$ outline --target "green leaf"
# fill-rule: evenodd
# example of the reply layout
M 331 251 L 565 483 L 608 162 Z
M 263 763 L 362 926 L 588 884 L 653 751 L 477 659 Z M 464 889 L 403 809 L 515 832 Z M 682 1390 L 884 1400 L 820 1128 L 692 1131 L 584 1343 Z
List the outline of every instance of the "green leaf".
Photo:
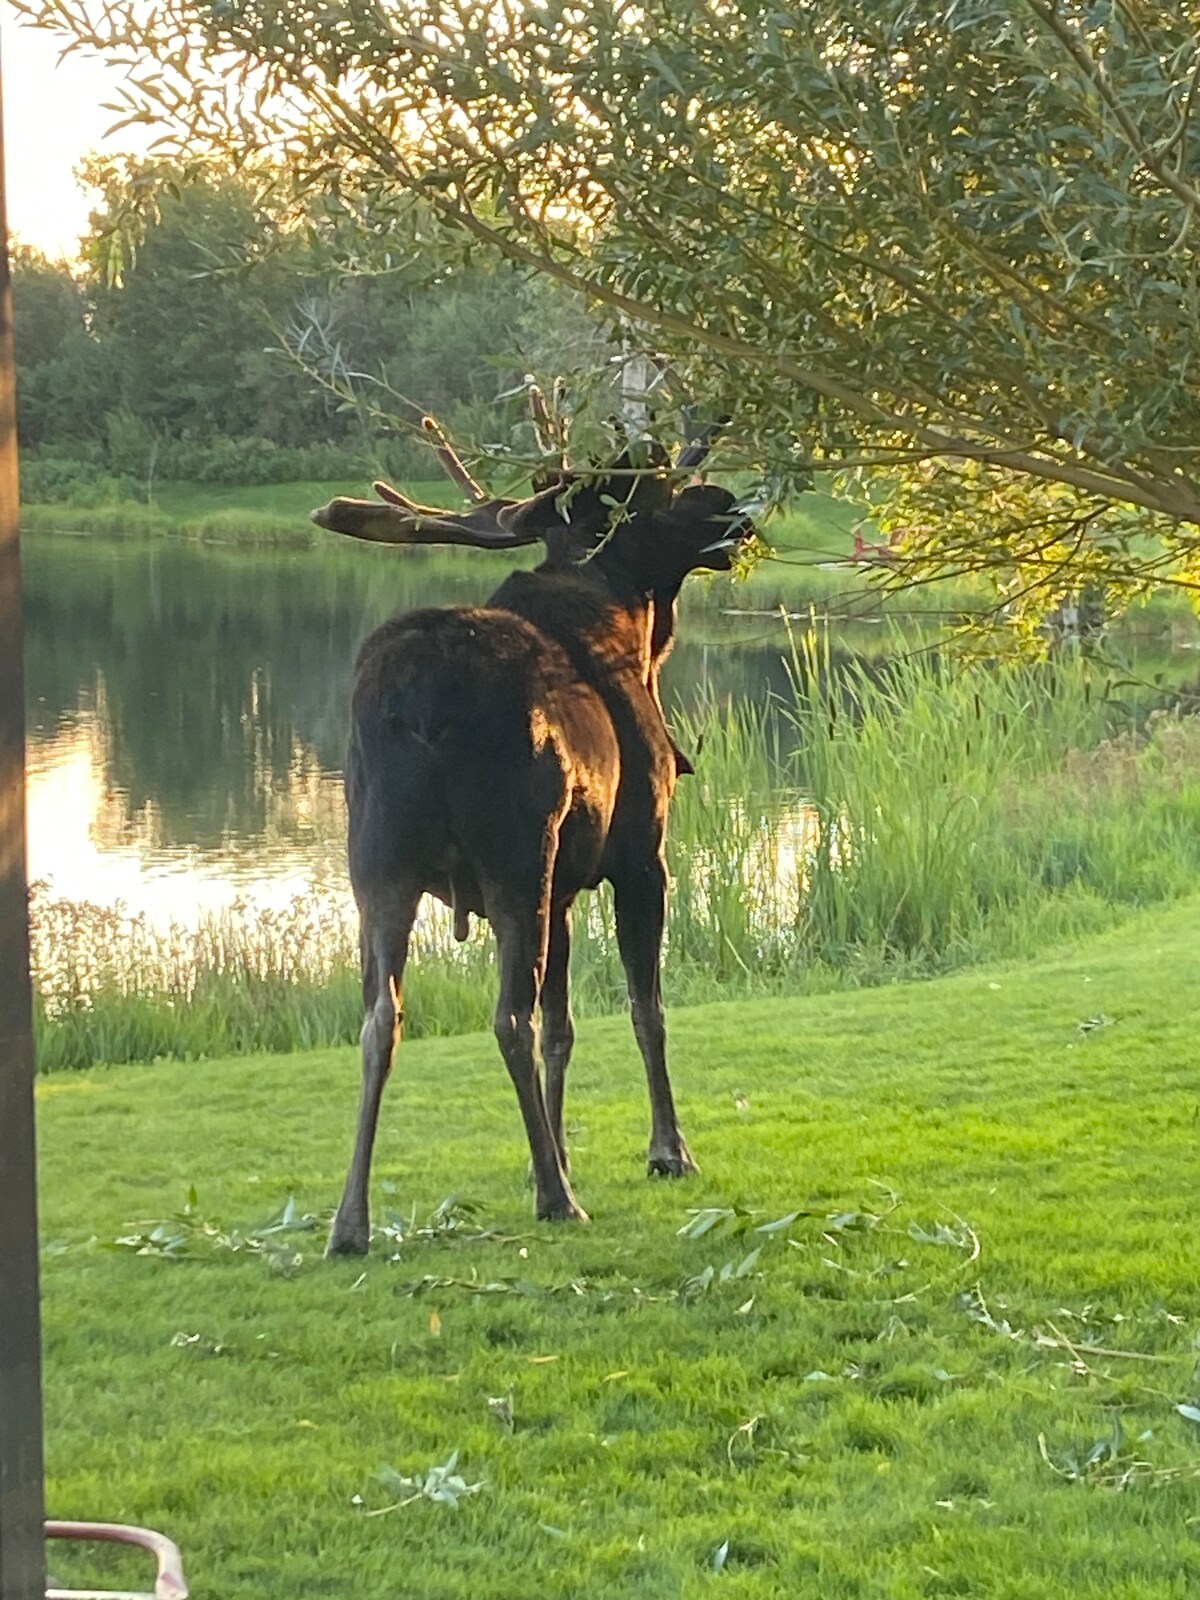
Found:
M 733 1275 L 737 1278 L 742 1278 L 747 1276 L 754 1270 L 763 1249 L 760 1245 L 746 1255 L 737 1266 Z

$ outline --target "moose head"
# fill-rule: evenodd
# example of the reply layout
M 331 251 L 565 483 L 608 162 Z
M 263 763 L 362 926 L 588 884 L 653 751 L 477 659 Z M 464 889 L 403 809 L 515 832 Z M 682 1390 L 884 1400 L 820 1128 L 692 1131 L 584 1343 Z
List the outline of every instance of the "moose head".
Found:
M 456 544 L 491 550 L 514 550 L 541 540 L 552 563 L 582 562 L 610 540 L 632 556 L 631 538 L 648 536 L 652 543 L 662 542 L 657 563 L 666 582 L 668 569 L 682 558 L 691 541 L 694 567 L 728 571 L 734 551 L 752 530 L 728 490 L 687 482 L 703 463 L 728 418 L 724 417 L 700 430 L 682 449 L 674 463 L 663 446 L 650 440 L 638 447 L 627 445 L 612 461 L 581 470 L 562 464 L 535 476 L 533 494 L 522 499 L 489 496 L 472 476 L 436 421 L 426 416 L 423 425 L 445 470 L 471 502 L 468 510 L 456 511 L 419 504 L 381 479 L 373 484 L 377 500 L 339 497 L 311 513 L 313 522 L 325 529 L 370 542 L 395 545 Z M 531 394 L 539 441 L 547 441 L 549 424 L 544 400 L 535 388 Z

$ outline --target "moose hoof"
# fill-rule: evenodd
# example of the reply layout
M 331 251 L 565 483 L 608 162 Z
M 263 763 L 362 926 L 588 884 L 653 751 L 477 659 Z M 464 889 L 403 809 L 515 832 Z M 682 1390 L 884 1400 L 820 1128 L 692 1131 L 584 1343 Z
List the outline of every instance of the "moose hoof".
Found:
M 677 1178 L 699 1173 L 700 1169 L 685 1145 L 681 1144 L 677 1151 L 669 1152 L 650 1151 L 646 1168 L 650 1177 L 668 1177 Z
M 335 1217 L 326 1245 L 325 1254 L 326 1260 L 344 1256 L 366 1256 L 369 1248 L 369 1226 L 365 1221 L 361 1224 L 343 1224 Z

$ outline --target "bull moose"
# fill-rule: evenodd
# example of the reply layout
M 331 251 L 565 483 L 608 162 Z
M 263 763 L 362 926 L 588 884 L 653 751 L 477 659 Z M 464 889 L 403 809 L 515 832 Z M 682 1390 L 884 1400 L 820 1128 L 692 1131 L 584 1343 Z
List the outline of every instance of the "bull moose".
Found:
M 357 656 L 346 772 L 350 875 L 361 919 L 363 1082 L 353 1157 L 326 1253 L 363 1254 L 369 1246 L 369 1172 L 381 1101 L 402 1021 L 402 985 L 411 929 L 422 894 L 432 893 L 452 908 L 456 937 L 466 937 L 470 913 L 486 916 L 497 936 L 500 991 L 493 1026 L 529 1135 L 538 1218 L 587 1220 L 572 1191 L 563 1121 L 564 1082 L 574 1038 L 568 992 L 571 909 L 581 890 L 611 883 L 619 948 L 652 1105 L 648 1171 L 673 1177 L 697 1170 L 677 1121 L 666 1061 L 660 966 L 667 886 L 664 832 L 680 759 L 663 720 L 656 674 L 672 642 L 679 586 L 692 570 L 727 570 L 753 528 L 726 488 L 682 481 L 708 451 L 711 429 L 672 465 L 660 449 L 635 467 L 628 451 L 602 472 L 559 474 L 524 500 L 487 499 L 443 439 L 437 441 L 443 462 L 476 503 L 459 513 L 419 505 L 381 483 L 379 501 L 339 499 L 312 514 L 322 528 L 386 544 L 457 543 L 500 551 L 542 540 L 547 557 L 535 570 L 513 572 L 482 607 L 424 608 L 395 616 L 368 637 Z M 535 1013 L 540 1006 L 545 1090 L 538 1067 Z

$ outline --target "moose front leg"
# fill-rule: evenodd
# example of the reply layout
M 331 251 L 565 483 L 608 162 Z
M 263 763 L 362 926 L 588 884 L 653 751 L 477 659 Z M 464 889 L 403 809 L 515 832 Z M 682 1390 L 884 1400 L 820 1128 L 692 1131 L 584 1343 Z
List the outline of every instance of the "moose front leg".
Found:
M 626 974 L 634 1030 L 646 1069 L 652 1110 L 652 1124 L 648 1158 L 649 1174 L 679 1177 L 699 1170 L 679 1129 L 666 1062 L 665 1026 L 661 994 L 660 963 L 666 901 L 666 867 L 660 857 L 641 870 L 614 881 L 615 914 L 619 949 Z

